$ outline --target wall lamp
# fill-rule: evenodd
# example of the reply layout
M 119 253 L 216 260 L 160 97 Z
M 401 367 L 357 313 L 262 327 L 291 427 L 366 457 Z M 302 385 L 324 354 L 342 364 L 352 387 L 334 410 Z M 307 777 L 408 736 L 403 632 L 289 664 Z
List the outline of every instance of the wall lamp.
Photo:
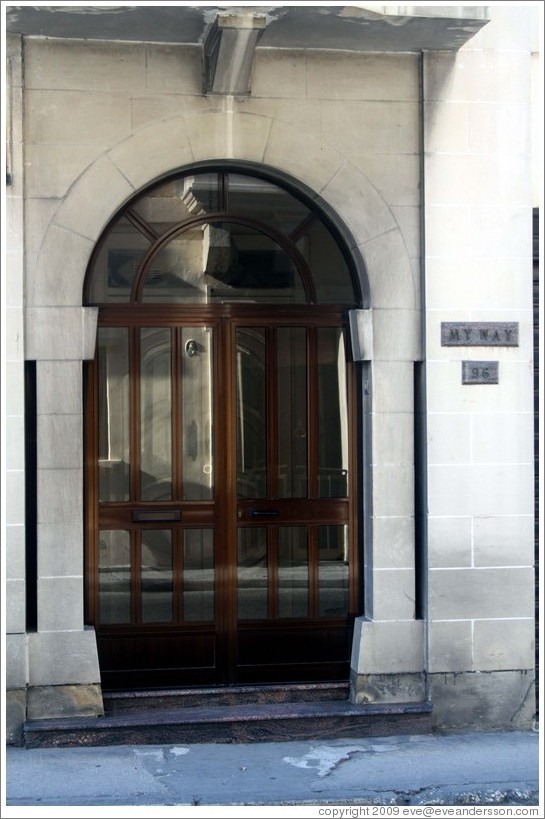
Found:
M 249 13 L 219 13 L 209 29 L 203 44 L 204 86 L 204 94 L 245 95 L 250 93 L 250 75 L 255 47 L 266 26 L 266 16 Z

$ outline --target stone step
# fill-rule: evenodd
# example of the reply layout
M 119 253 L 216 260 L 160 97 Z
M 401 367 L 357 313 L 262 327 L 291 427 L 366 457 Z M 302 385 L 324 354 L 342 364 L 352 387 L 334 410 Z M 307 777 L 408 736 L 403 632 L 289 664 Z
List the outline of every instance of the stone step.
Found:
M 431 733 L 431 703 L 411 703 L 391 705 L 354 705 L 344 701 L 317 701 L 311 702 L 264 703 L 223 706 L 188 706 L 181 708 L 155 708 L 143 710 L 132 710 L 96 717 L 36 720 L 25 723 L 24 730 L 25 744 L 27 748 L 135 744 L 247 743 L 256 742 L 350 738 Z
M 266 704 L 291 702 L 318 701 L 347 701 L 349 696 L 349 682 L 331 682 L 329 683 L 305 683 L 231 686 L 227 687 L 209 687 L 167 690 L 149 690 L 104 692 L 103 697 L 105 713 L 110 714 L 128 711 L 158 708 L 181 708 L 199 706 L 227 706 L 262 703 Z

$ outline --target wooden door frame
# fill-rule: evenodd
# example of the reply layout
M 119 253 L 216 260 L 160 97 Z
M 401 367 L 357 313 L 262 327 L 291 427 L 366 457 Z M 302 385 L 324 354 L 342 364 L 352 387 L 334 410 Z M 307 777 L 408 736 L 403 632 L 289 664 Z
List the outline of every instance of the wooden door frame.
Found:
M 220 653 L 218 660 L 224 669 L 224 684 L 232 682 L 237 638 L 237 573 L 236 412 L 233 358 L 236 326 L 295 326 L 316 327 L 339 326 L 348 334 L 347 311 L 353 306 L 297 305 L 255 305 L 231 303 L 216 305 L 170 305 L 133 303 L 101 306 L 99 312 L 99 327 L 137 327 L 215 326 L 213 363 L 214 395 L 214 497 L 215 541 L 225 538 L 225 549 L 215 551 L 216 585 L 215 630 Z M 88 364 L 85 391 L 85 572 L 85 605 L 86 621 L 98 628 L 98 566 L 95 546 L 99 528 L 98 479 L 98 402 L 95 360 Z M 348 519 L 350 538 L 349 608 L 354 617 L 358 614 L 360 558 L 358 554 L 358 519 L 357 488 L 358 484 L 356 375 L 354 364 L 348 361 L 347 384 L 349 411 L 349 466 Z M 137 361 L 130 360 L 131 378 L 138 380 Z M 200 519 L 197 501 L 190 518 L 197 525 Z M 154 502 L 142 502 L 131 499 L 126 506 L 134 504 L 152 506 Z M 133 412 L 137 394 L 133 390 L 131 404 Z M 131 456 L 131 471 L 138 468 Z M 231 408 L 227 413 L 223 411 L 225 403 Z M 317 453 L 309 455 L 311 465 Z M 223 446 L 217 446 L 218 439 L 223 441 Z M 218 477 L 224 481 L 220 487 Z

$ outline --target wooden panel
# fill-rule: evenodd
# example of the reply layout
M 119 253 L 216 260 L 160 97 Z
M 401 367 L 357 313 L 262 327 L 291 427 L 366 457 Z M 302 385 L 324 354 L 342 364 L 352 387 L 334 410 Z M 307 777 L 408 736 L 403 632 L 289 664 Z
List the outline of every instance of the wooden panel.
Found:
M 108 635 L 102 632 L 98 640 L 99 658 L 104 667 L 112 671 L 141 671 L 145 669 L 165 670 L 203 668 L 213 668 L 215 660 L 215 634 L 210 632 L 166 633 L 149 633 L 117 635 Z
M 297 665 L 330 662 L 341 662 L 347 659 L 347 647 L 349 643 L 347 622 L 331 625 L 314 625 L 305 623 L 295 626 L 280 625 L 275 628 L 265 627 L 239 626 L 238 635 L 237 662 L 238 666 L 251 665 L 260 665 L 267 666 L 281 664 Z

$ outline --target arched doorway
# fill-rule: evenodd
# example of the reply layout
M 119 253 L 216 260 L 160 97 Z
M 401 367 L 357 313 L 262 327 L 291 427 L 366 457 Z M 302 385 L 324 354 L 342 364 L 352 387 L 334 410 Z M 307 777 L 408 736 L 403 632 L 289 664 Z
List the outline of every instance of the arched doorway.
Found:
M 86 617 L 96 630 L 104 689 L 348 679 L 353 619 L 359 612 L 355 369 L 350 359 L 347 313 L 362 301 L 350 259 L 335 229 L 309 199 L 265 174 L 211 165 L 172 176 L 140 193 L 112 220 L 96 247 L 86 276 L 85 303 L 99 306 L 98 352 L 86 376 Z

